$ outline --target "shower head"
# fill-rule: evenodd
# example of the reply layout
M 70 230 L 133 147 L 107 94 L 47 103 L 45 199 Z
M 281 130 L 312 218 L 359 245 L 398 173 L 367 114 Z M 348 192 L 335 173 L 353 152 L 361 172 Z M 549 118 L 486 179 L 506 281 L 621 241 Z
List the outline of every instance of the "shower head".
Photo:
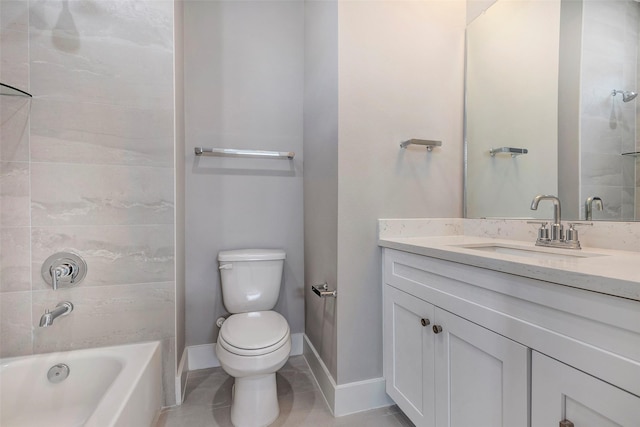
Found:
M 623 102 L 629 102 L 637 97 L 638 93 L 637 92 L 629 91 L 613 90 L 612 92 L 612 96 L 616 96 L 617 93 L 622 94 L 623 98 Z

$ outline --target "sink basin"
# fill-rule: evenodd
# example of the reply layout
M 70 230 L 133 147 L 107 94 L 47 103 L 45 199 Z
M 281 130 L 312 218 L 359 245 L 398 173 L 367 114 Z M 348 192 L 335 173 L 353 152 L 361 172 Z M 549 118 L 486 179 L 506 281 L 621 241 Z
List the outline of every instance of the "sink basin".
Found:
M 601 254 L 568 249 L 541 248 L 535 247 L 526 247 L 497 243 L 493 243 L 481 244 L 476 244 L 456 245 L 459 247 L 481 251 L 507 255 L 538 259 L 571 260 L 604 256 L 606 254 Z M 555 251 L 562 251 L 561 253 Z

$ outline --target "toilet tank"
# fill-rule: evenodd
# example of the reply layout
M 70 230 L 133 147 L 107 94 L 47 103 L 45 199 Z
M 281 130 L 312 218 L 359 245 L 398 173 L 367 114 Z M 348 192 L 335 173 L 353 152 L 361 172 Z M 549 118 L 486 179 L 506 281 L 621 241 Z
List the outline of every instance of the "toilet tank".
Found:
M 226 309 L 231 313 L 271 310 L 275 306 L 278 299 L 281 284 L 284 260 L 286 256 L 284 250 L 274 249 L 244 249 L 219 252 L 218 256 L 223 302 Z

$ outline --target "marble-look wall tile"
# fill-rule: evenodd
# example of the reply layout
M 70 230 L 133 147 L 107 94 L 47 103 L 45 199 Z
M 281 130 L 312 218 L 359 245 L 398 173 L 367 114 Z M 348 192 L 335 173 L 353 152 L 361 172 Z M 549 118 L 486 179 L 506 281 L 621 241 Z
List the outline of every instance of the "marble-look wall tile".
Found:
M 30 227 L 0 227 L 0 293 L 4 292 L 31 291 L 31 268 L 30 245 Z
M 599 153 L 581 153 L 582 163 L 581 167 L 582 173 L 581 185 L 584 187 L 597 185 L 604 186 L 615 186 L 620 187 L 624 185 L 622 169 L 623 167 L 623 157 L 619 154 L 610 155 Z
M 28 162 L 29 158 L 29 117 L 31 105 L 31 98 L 14 96 L 0 96 L 0 161 Z
M 30 215 L 29 200 L 30 196 L 29 183 L 30 179 L 29 174 L 30 168 L 28 163 L 16 162 L 0 162 L 0 226 L 4 227 L 13 226 L 30 226 Z
M 624 23 L 627 11 L 627 5 L 623 2 L 613 2 L 609 0 L 594 0 L 586 2 L 583 12 L 584 27 L 590 29 L 583 34 L 583 43 L 586 49 L 592 52 L 607 54 L 621 57 L 624 53 L 625 32 L 620 30 L 620 26 Z
M 33 93 L 35 98 L 0 97 L 0 161 L 0 248 L 1 356 L 27 354 L 159 339 L 163 342 L 163 361 L 167 402 L 173 403 L 175 362 L 174 205 L 173 52 L 173 0 L 70 1 L 64 0 L 0 0 L 0 78 L 11 76 L 11 84 Z M 88 263 L 88 276 L 79 286 L 53 292 L 40 276 L 41 264 L 48 256 L 63 249 L 80 253 Z M 66 298 L 77 304 L 73 313 L 45 329 L 36 327 L 41 314 Z
M 28 32 L 28 27 L 29 19 L 28 15 L 29 11 L 29 0 L 2 0 L 0 3 L 0 32 L 9 30 L 13 31 Z
M 635 220 L 635 203 L 636 205 L 635 196 L 636 191 L 635 187 L 623 187 L 622 190 L 621 215 L 621 221 L 631 221 Z
M 173 83 L 173 44 L 168 35 L 172 34 L 172 9 L 167 7 L 172 2 L 94 2 L 92 7 L 87 7 L 89 2 L 43 1 L 33 5 L 31 12 L 30 37 L 32 90 L 42 96 L 51 96 L 59 99 L 76 100 L 105 104 L 134 106 L 144 108 L 153 107 L 171 109 L 174 94 L 169 89 Z M 104 16 L 112 16 L 105 25 Z
M 29 5 L 28 1 L 22 1 L 2 0 L 0 3 L 0 81 L 23 90 L 29 91 L 29 68 L 28 29 L 28 15 Z
M 31 292 L 10 292 L 8 293 L 0 293 L 0 312 L 2 316 L 0 323 L 0 357 L 9 357 L 27 355 L 32 354 L 32 345 Z
M 588 117 L 582 117 L 581 126 L 581 150 L 594 153 L 619 154 L 622 141 L 622 137 L 621 132 L 617 129 L 612 129 L 610 125 L 610 117 L 605 117 L 592 116 Z
M 171 281 L 174 277 L 174 252 L 173 225 L 154 225 L 152 226 L 78 226 L 56 227 L 33 227 L 32 232 L 32 277 L 33 289 L 51 289 L 42 278 L 40 270 L 45 259 L 56 252 L 67 250 L 77 253 L 85 259 L 88 267 L 87 275 L 80 286 L 88 287 L 123 284 L 130 284 Z
M 581 83 L 582 87 L 581 94 L 585 91 L 582 101 L 582 114 L 589 116 L 598 116 L 609 117 L 611 113 L 612 103 L 615 98 L 620 98 L 620 94 L 613 98 L 612 93 L 612 89 L 626 90 L 617 87 L 621 85 L 623 77 L 623 62 L 621 57 L 615 57 L 608 53 L 604 54 L 597 54 L 586 50 L 583 54 L 581 73 Z
M 636 163 L 634 158 L 630 156 L 620 156 L 622 160 L 622 183 L 623 187 L 634 187 L 636 182 Z
M 151 48 L 128 48 L 124 46 L 117 46 L 109 42 L 88 42 L 83 39 L 83 45 L 86 49 L 76 55 L 59 56 L 59 52 L 49 50 L 39 44 L 40 39 L 32 37 L 31 52 L 31 91 L 39 95 L 71 102 L 76 101 L 143 108 L 156 108 L 168 109 L 172 107 L 173 93 L 164 89 L 172 86 L 173 59 L 170 51 L 162 52 L 162 58 Z M 128 63 L 128 67 L 121 66 Z
M 83 1 L 53 0 L 39 0 L 31 2 L 31 15 L 30 20 L 31 32 L 40 32 L 50 31 L 60 28 L 69 29 L 72 21 L 76 34 L 83 39 L 91 39 L 96 38 L 110 41 L 115 45 L 122 43 L 130 43 L 142 46 L 160 46 L 173 50 L 173 0 L 128 0 L 95 2 Z
M 174 330 L 173 314 L 174 308 L 174 282 L 97 287 L 86 287 L 82 285 L 70 289 L 33 291 L 34 352 L 39 353 L 122 344 L 152 340 L 161 340 L 173 336 Z M 56 319 L 52 326 L 45 328 L 38 327 L 40 316 L 48 309 L 53 309 L 60 301 L 70 301 L 75 307 L 69 315 Z
M 0 46 L 2 49 L 0 56 L 0 76 L 1 82 L 25 91 L 29 91 L 29 58 L 28 39 L 25 32 L 7 30 L 7 31 L 2 30 L 0 33 Z
M 33 101 L 31 120 L 31 160 L 38 162 L 87 163 L 96 164 L 122 164 L 173 167 L 173 110 L 169 108 L 149 108 L 143 109 L 112 105 L 62 101 L 50 99 L 38 99 Z
M 173 169 L 166 168 L 50 163 L 31 163 L 31 186 L 32 226 L 80 225 L 98 225 L 173 224 L 174 215 L 173 192 Z

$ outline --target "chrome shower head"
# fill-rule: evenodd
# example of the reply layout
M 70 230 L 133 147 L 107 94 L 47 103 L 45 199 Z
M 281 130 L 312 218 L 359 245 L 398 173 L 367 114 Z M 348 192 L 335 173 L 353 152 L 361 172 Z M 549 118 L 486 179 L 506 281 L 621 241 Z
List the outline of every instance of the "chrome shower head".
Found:
M 620 94 L 622 94 L 623 98 L 623 102 L 629 102 L 637 97 L 638 93 L 637 92 L 629 91 L 613 90 L 612 92 L 612 96 L 614 96 L 619 93 Z

